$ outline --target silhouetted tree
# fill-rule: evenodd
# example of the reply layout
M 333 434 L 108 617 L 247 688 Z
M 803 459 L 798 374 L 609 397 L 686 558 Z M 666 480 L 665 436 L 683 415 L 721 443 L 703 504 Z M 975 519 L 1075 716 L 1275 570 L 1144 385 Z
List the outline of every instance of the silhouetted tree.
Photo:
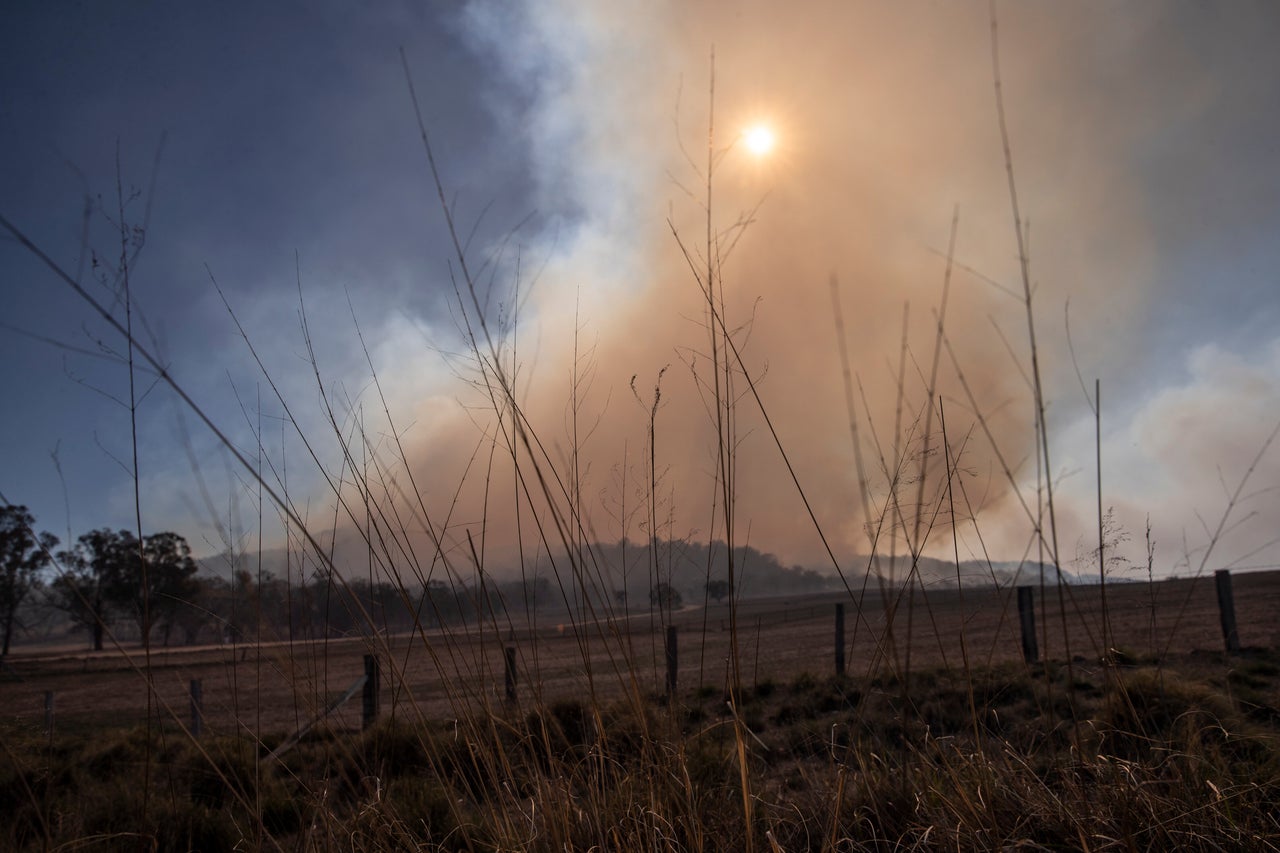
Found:
M 0 615 L 3 619 L 3 647 L 0 651 L 0 659 L 7 657 L 19 606 L 30 592 L 41 585 L 40 574 L 50 562 L 50 552 L 57 544 L 57 538 L 47 533 L 36 534 L 33 529 L 35 520 L 25 506 L 8 505 L 0 508 Z
M 651 606 L 662 608 L 673 608 L 681 606 L 682 601 L 681 593 L 671 584 L 664 582 L 660 582 L 651 589 L 650 596 Z
M 175 614 L 181 608 L 189 606 L 198 588 L 194 578 L 198 569 L 185 539 L 176 533 L 163 532 L 145 536 L 140 550 L 135 537 L 121 530 L 118 558 L 110 562 L 106 582 L 107 599 L 121 607 L 138 626 L 140 637 L 147 643 L 154 625 L 162 625 L 167 643 Z
M 114 564 L 124 559 L 120 551 L 129 546 L 136 550 L 136 538 L 126 531 L 117 532 L 104 528 L 81 535 L 72 549 L 57 555 L 65 571 L 54 581 L 54 604 L 68 614 L 72 624 L 90 631 L 94 651 L 102 651 L 105 627 L 113 618 L 107 594 L 107 578 L 115 571 Z
M 219 611 L 222 621 L 224 639 L 238 641 L 256 637 L 259 610 L 257 590 L 253 574 L 245 569 L 236 569 L 232 573 L 229 585 L 227 585 L 221 598 Z
M 464 622 L 474 610 L 474 600 L 466 587 L 458 588 L 437 579 L 429 580 L 423 591 L 422 603 L 419 607 L 419 618 L 426 624 L 441 626 Z
M 729 594 L 731 590 L 730 585 L 727 580 L 721 579 L 714 579 L 707 582 L 706 589 L 708 596 L 718 602 L 722 602 Z
M 194 578 L 197 568 L 185 539 L 174 533 L 166 532 L 149 535 L 140 543 L 130 531 L 102 529 L 81 536 L 74 550 L 60 555 L 67 570 L 55 585 L 58 605 L 69 614 L 73 622 L 92 630 L 94 650 L 102 650 L 104 627 L 119 613 L 134 621 L 144 642 L 148 641 L 153 627 L 158 624 L 164 626 L 166 642 L 179 609 L 189 605 L 198 588 Z
M 222 583 L 220 579 L 197 576 L 192 579 L 193 591 L 190 606 L 178 607 L 165 624 L 165 644 L 168 645 L 168 634 L 173 629 L 180 631 L 181 641 L 187 645 L 193 645 L 199 642 L 201 632 L 218 621 L 216 610 L 218 584 Z

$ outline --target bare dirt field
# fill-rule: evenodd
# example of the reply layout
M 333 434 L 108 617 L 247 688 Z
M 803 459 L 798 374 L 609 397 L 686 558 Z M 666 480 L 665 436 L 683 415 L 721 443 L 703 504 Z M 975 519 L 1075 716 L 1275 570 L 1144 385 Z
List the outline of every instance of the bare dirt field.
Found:
M 146 719 L 150 677 L 157 714 L 175 726 L 190 721 L 189 684 L 196 678 L 202 683 L 205 730 L 216 733 L 287 734 L 316 716 L 363 675 L 365 654 L 376 654 L 382 670 L 381 713 L 448 720 L 484 704 L 501 705 L 504 693 L 503 648 L 516 648 L 519 702 L 524 703 L 572 698 L 607 700 L 631 689 L 652 695 L 663 691 L 665 626 L 657 613 L 642 612 L 623 619 L 574 623 L 565 616 L 428 631 L 421 634 L 152 650 L 149 661 L 139 647 L 95 653 L 48 651 L 13 654 L 0 675 L 0 707 L 7 723 L 43 728 L 46 694 L 53 693 L 55 727 L 73 729 L 134 725 Z M 845 603 L 847 671 L 855 677 L 873 674 L 885 665 L 915 669 L 1018 662 L 1022 657 L 1015 591 L 935 588 L 900 598 L 891 638 L 886 631 L 886 600 L 869 589 L 859 608 L 848 592 L 743 601 L 737 608 L 737 653 L 742 681 L 789 680 L 803 672 L 819 675 L 834 671 L 834 604 Z M 1110 645 L 1135 658 L 1224 648 L 1213 576 L 1195 579 L 1107 585 Z M 1069 587 L 1036 590 L 1039 654 L 1048 660 L 1099 659 L 1103 650 L 1101 587 Z M 679 688 L 723 687 L 732 651 L 728 604 L 680 609 L 668 619 L 679 631 Z M 1240 642 L 1245 647 L 1273 647 L 1280 643 L 1280 571 L 1233 576 Z M 335 728 L 359 727 L 361 706 L 359 694 L 327 719 Z

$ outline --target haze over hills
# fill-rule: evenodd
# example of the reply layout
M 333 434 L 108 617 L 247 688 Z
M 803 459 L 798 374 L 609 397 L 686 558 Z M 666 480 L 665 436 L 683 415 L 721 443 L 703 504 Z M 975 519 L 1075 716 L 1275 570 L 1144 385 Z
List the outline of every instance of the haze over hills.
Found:
M 669 584 L 686 603 L 702 602 L 709 583 L 729 580 L 729 552 L 724 542 L 701 543 L 684 540 L 655 540 L 653 546 L 625 539 L 590 546 L 581 560 L 569 560 L 562 551 L 553 561 L 544 550 L 527 556 L 523 569 L 514 561 L 498 561 L 495 568 L 479 572 L 469 554 L 455 551 L 447 561 L 432 558 L 434 552 L 428 549 L 398 548 L 396 559 L 370 558 L 368 546 L 359 534 L 341 533 L 334 544 L 332 531 L 316 536 L 320 546 L 332 550 L 332 559 L 349 583 L 393 582 L 416 588 L 431 583 L 463 588 L 478 587 L 482 582 L 539 584 L 550 590 L 561 586 L 570 598 L 581 585 L 593 590 L 592 597 L 644 607 L 659 584 Z M 833 591 L 847 587 L 853 591 L 898 585 L 907 579 L 911 565 L 910 555 L 855 557 L 842 568 L 843 578 L 830 567 L 785 566 L 775 555 L 749 545 L 734 548 L 734 570 L 738 596 L 748 598 Z M 923 556 L 916 562 L 920 581 L 927 587 L 956 585 L 957 580 L 967 588 L 1040 583 L 1040 567 L 1030 562 L 968 560 L 959 563 Z M 275 548 L 232 556 L 226 552 L 199 560 L 204 573 L 226 579 L 238 571 L 300 582 L 323 576 L 322 562 L 312 554 Z M 1062 581 L 1071 584 L 1090 583 L 1091 577 L 1062 570 Z M 1043 566 L 1045 583 L 1057 583 L 1057 570 L 1051 565 Z

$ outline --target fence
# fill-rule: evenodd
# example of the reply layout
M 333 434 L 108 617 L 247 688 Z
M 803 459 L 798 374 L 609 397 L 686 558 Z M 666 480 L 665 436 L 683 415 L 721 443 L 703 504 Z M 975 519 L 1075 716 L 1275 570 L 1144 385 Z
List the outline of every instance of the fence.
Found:
M 675 614 L 672 624 L 649 626 L 647 617 L 562 631 L 531 627 L 498 643 L 494 665 L 487 663 L 496 640 L 482 631 L 453 636 L 446 631 L 425 641 L 452 648 L 443 656 L 412 654 L 423 638 L 390 638 L 376 654 L 368 654 L 366 641 L 330 642 L 284 653 L 284 647 L 216 649 L 202 653 L 215 659 L 201 664 L 185 659 L 173 669 L 203 672 L 180 682 L 182 693 L 169 693 L 171 678 L 155 678 L 163 707 L 190 710 L 183 724 L 198 738 L 212 722 L 225 731 L 229 713 L 241 719 L 261 719 L 264 728 L 293 730 L 298 738 L 318 722 L 335 718 L 340 727 L 369 726 L 383 714 L 383 701 L 416 703 L 428 714 L 446 718 L 457 711 L 451 692 L 511 706 L 582 694 L 584 681 L 595 696 L 608 695 L 612 676 L 608 665 L 621 637 L 633 656 L 627 664 L 659 696 L 677 696 L 680 686 L 724 683 L 729 652 L 727 621 L 697 612 Z M 905 605 L 874 597 L 851 607 L 847 598 L 821 602 L 745 602 L 740 606 L 738 656 L 743 679 L 751 681 L 799 672 L 849 674 L 887 654 L 880 642 L 891 628 L 900 649 L 912 643 L 915 666 L 958 666 L 956 635 L 943 635 L 947 626 L 964 633 L 976 663 L 1109 656 L 1097 643 L 1104 634 L 1097 587 L 1048 585 L 1011 590 L 917 591 L 914 635 L 906 631 Z M 1207 592 L 1208 579 L 1119 584 L 1108 589 L 1108 636 L 1114 643 L 1158 657 L 1169 651 L 1218 648 L 1235 655 L 1248 645 L 1274 645 L 1272 613 L 1280 600 L 1280 573 L 1233 575 L 1225 570 L 1213 574 L 1214 596 Z M 9 686 L 15 707 L 43 708 L 45 730 L 52 738 L 55 712 L 83 717 L 88 709 L 100 714 L 114 707 L 146 707 L 145 682 L 120 668 L 117 656 L 74 656 L 46 675 L 21 673 L 40 661 L 14 659 L 22 680 Z M 265 688 L 261 679 L 242 679 L 241 689 L 253 685 L 258 695 L 227 694 L 228 673 L 238 667 L 256 667 L 273 672 L 273 685 Z M 293 714 L 277 687 L 280 673 L 292 695 Z M 358 719 L 347 705 L 358 692 L 362 697 Z M 1244 585 L 1244 597 L 1237 601 L 1235 586 Z M 452 659 L 452 673 L 438 664 Z

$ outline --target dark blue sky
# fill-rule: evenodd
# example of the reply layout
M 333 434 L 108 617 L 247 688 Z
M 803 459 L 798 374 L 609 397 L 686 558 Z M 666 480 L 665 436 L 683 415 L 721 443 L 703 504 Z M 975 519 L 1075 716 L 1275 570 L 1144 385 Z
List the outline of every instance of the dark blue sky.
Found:
M 299 278 L 324 386 L 346 428 L 363 417 L 384 454 L 391 445 L 350 314 L 355 310 L 415 472 L 447 506 L 491 417 L 475 406 L 468 363 L 443 356 L 464 348 L 452 281 L 458 270 L 422 148 L 400 61 L 406 55 L 452 206 L 496 323 L 510 319 L 517 280 L 523 305 L 518 336 L 503 336 L 529 410 L 550 447 L 568 443 L 574 328 L 593 361 L 586 492 L 602 507 L 645 438 L 628 383 L 674 364 L 663 392 L 671 535 L 706 534 L 707 422 L 693 379 L 702 345 L 696 292 L 671 233 L 699 234 L 709 46 L 717 52 L 717 220 L 723 228 L 765 198 L 726 272 L 738 317 L 755 316 L 751 355 L 830 536 L 848 552 L 864 551 L 826 285 L 834 271 L 847 289 L 854 363 L 880 429 L 891 427 L 901 304 L 911 302 L 913 359 L 928 364 L 951 210 L 961 208 L 959 260 L 1015 287 L 1018 273 L 992 90 L 986 3 L 587 3 L 464 3 L 9 3 L 0 36 L 0 211 L 105 301 L 91 259 L 115 263 L 116 151 L 132 224 L 151 214 L 131 282 L 146 341 L 243 451 L 255 456 L 258 394 L 268 456 L 287 465 L 300 510 L 331 526 L 333 499 L 248 354 L 209 279 L 215 276 L 332 478 L 343 470 L 300 333 Z M 1067 303 L 1081 376 L 1103 380 L 1107 502 L 1131 532 L 1150 514 L 1167 547 L 1165 571 L 1187 562 L 1177 542 L 1204 539 L 1280 412 L 1280 59 L 1280 17 L 1270 4 L 1083 4 L 999 4 L 1006 106 L 1032 255 L 1068 552 L 1087 531 L 1093 492 L 1091 419 L 1066 346 Z M 64 285 L 10 239 L 0 240 L 0 382 L 8 402 L 0 426 L 0 491 L 57 534 L 133 523 L 129 428 L 123 367 L 78 351 L 122 344 Z M 178 528 L 203 552 L 221 548 L 211 515 L 253 528 L 252 495 L 214 440 L 160 388 L 138 410 L 144 528 Z M 1035 480 L 1020 372 L 990 324 L 1024 348 L 1019 306 L 967 274 L 957 277 L 948 323 L 964 368 L 991 413 L 1022 491 Z M 822 555 L 758 424 L 744 413 L 743 514 L 753 522 L 753 545 L 816 564 Z M 1255 471 L 1238 546 L 1213 564 L 1280 564 L 1267 532 L 1280 526 L 1275 451 Z M 993 475 L 993 454 L 973 444 L 989 540 L 1015 559 L 1027 542 L 1008 483 Z M 779 151 L 754 164 L 730 143 L 750 120 L 775 124 Z M 941 391 L 960 411 L 969 405 L 946 362 Z M 603 540 L 623 534 L 606 511 L 597 526 Z M 463 497 L 460 524 L 484 512 Z M 50 453 L 58 448 L 71 516 Z
M 0 184 L 5 213 L 69 272 L 79 271 L 98 297 L 111 297 L 93 283 L 92 254 L 117 261 L 115 155 L 130 203 L 125 217 L 139 226 L 151 206 L 145 246 L 132 277 L 135 298 L 176 376 L 195 385 L 232 433 L 243 423 L 228 392 L 231 374 L 243 380 L 244 350 L 204 268 L 208 267 L 271 355 L 298 353 L 294 252 L 321 327 L 348 317 L 343 288 L 353 289 L 366 320 L 396 311 L 425 316 L 445 313 L 448 246 L 428 175 L 398 50 L 403 47 L 464 223 L 493 203 L 480 230 L 484 240 L 531 212 L 526 165 L 509 131 L 528 99 L 513 86 L 495 87 L 490 62 L 468 44 L 453 4 L 285 4 L 25 3 L 9 7 L 0 50 L 0 146 L 6 153 Z M 5 331 L 0 341 L 4 384 L 15 396 L 2 425 L 4 495 L 30 505 L 49 528 L 65 530 L 60 489 L 49 453 L 58 447 L 69 486 L 73 529 L 128 523 L 117 457 L 128 464 L 127 412 L 104 397 L 128 394 L 121 367 L 33 341 L 32 334 L 91 351 L 100 337 L 123 349 L 69 290 L 6 240 L 2 257 Z M 174 464 L 172 405 L 163 388 L 143 403 L 143 470 Z M 87 244 L 81 240 L 85 198 L 93 205 Z

